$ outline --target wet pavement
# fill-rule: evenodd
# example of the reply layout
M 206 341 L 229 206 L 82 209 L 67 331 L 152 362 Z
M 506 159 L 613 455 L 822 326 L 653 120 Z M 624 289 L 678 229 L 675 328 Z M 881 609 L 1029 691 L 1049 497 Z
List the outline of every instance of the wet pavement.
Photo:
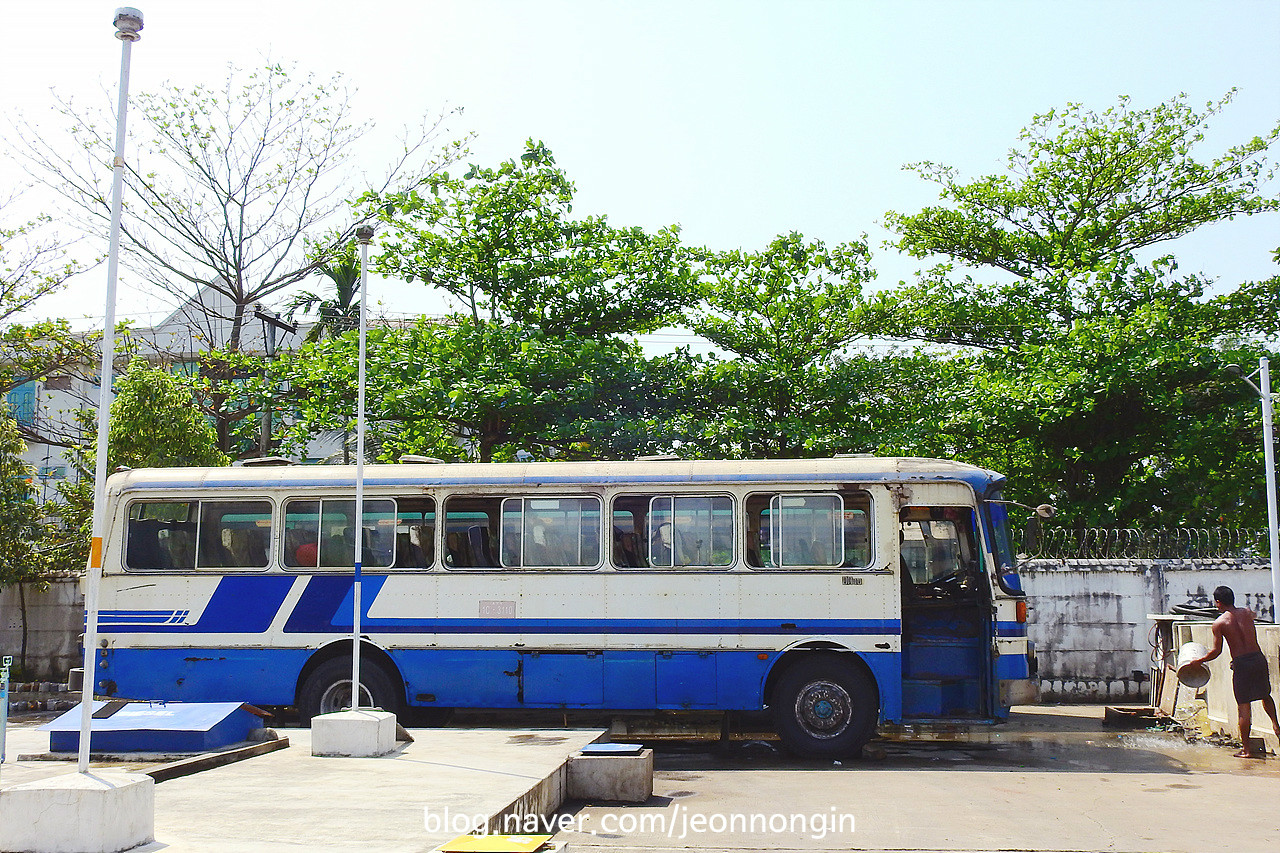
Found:
M 715 745 L 658 743 L 653 800 L 639 807 L 570 803 L 564 811 L 573 826 L 555 837 L 567 850 L 618 853 L 685 850 L 711 853 L 726 850 L 1019 851 L 1273 851 L 1280 847 L 1280 760 L 1248 761 L 1233 758 L 1231 748 L 1187 741 L 1179 734 L 1156 731 L 1119 731 L 1103 728 L 1101 705 L 1019 708 L 1009 723 L 949 742 L 884 743 L 884 758 L 838 762 L 798 761 L 781 754 L 772 743 L 761 741 Z

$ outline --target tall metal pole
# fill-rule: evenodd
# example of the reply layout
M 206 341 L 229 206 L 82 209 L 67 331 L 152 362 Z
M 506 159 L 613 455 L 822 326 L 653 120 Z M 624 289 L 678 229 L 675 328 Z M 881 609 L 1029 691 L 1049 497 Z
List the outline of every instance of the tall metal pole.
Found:
M 368 246 L 374 232 L 370 225 L 361 225 L 356 231 L 361 250 L 358 371 L 356 480 L 355 485 L 355 522 L 352 656 L 352 689 L 351 710 L 359 708 L 360 694 L 360 648 L 361 644 L 362 586 L 364 483 L 365 437 L 366 427 L 365 402 L 366 364 L 367 303 L 368 299 L 367 272 Z
M 102 569 L 108 448 L 109 414 L 112 398 L 117 277 L 121 227 L 125 140 L 131 48 L 143 26 L 143 14 L 130 6 L 115 10 L 114 23 L 122 46 L 113 173 L 112 200 L 106 298 L 99 383 L 95 477 L 90 557 L 86 575 L 84 652 L 78 761 L 78 772 L 88 773 L 94 689 L 96 683 L 98 600 Z
M 1270 563 L 1273 596 L 1272 603 L 1272 621 L 1280 621 L 1276 618 L 1280 612 L 1280 522 L 1278 516 L 1274 427 L 1274 413 L 1268 357 L 1262 357 L 1259 361 L 1259 370 L 1264 438 L 1264 457 L 1267 493 Z

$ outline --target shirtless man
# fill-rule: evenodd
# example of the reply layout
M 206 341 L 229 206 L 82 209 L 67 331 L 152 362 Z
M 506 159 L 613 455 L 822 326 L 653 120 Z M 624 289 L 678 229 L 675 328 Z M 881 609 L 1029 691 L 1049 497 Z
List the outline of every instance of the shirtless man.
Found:
M 1204 655 L 1189 663 L 1202 664 L 1218 657 L 1222 651 L 1224 638 L 1228 644 L 1232 658 L 1233 688 L 1238 707 L 1238 722 L 1243 748 L 1234 755 L 1241 758 L 1263 758 L 1265 754 L 1250 753 L 1251 702 L 1259 699 L 1272 722 L 1276 735 L 1280 740 L 1280 720 L 1271 693 L 1267 662 L 1258 643 L 1254 622 L 1254 614 L 1249 609 L 1234 606 L 1234 591 L 1226 586 L 1220 586 L 1214 590 L 1214 603 L 1221 614 L 1212 625 L 1213 647 Z

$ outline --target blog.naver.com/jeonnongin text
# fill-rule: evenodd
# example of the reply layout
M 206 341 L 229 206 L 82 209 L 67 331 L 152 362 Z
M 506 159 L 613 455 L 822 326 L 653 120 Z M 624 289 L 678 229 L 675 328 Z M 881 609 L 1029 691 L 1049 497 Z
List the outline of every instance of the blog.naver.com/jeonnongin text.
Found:
M 833 805 L 828 812 L 767 813 L 711 813 L 693 812 L 677 803 L 664 811 L 608 812 L 601 814 L 560 814 L 547 816 L 535 814 L 508 814 L 487 831 L 496 834 L 554 834 L 558 832 L 660 836 L 674 840 L 730 834 L 792 834 L 820 841 L 832 836 L 854 834 L 856 825 L 855 815 L 838 812 Z M 489 816 L 427 807 L 424 811 L 424 828 L 431 833 L 484 834 Z

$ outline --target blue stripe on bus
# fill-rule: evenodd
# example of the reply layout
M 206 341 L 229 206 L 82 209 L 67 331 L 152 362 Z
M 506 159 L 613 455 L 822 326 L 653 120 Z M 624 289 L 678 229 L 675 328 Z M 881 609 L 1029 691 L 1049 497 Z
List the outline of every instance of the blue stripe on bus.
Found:
M 1030 675 L 1028 660 L 1026 654 L 1014 654 L 1012 655 L 1001 655 L 996 659 L 996 679 L 1028 679 Z
M 909 482 L 963 482 L 982 492 L 990 483 L 1004 480 L 979 469 L 969 472 L 931 472 L 905 473 L 888 471 L 872 472 L 761 473 L 685 474 L 550 475 L 463 477 L 386 476 L 375 473 L 366 474 L 365 487 L 376 487 L 523 486 L 534 487 L 548 485 L 564 486 L 669 485 L 695 485 L 705 483 L 781 483 L 814 482 L 818 483 Z M 220 479 L 214 472 L 200 480 L 172 481 L 147 486 L 131 485 L 123 488 L 123 494 L 158 489 L 170 490 L 185 489 L 208 490 L 222 488 L 248 489 L 315 488 L 340 488 L 351 484 L 349 477 L 324 480 L 291 478 L 280 469 L 281 473 L 271 478 L 258 480 L 235 478 Z
M 221 578 L 199 620 L 193 624 L 180 624 L 179 617 L 184 618 L 189 611 L 104 611 L 98 615 L 101 625 L 116 633 L 263 633 L 269 628 L 296 578 L 288 576 L 231 576 Z
M 997 636 L 1014 638 L 1027 636 L 1027 627 L 1025 623 L 1013 621 L 997 621 L 995 624 L 995 631 Z
M 670 651 L 616 650 L 599 653 L 539 653 L 509 649 L 390 649 L 390 653 L 404 681 L 408 704 L 427 707 L 669 709 L 761 710 L 765 679 L 781 653 L 771 650 Z M 260 705 L 292 705 L 295 685 L 312 649 L 213 648 L 195 647 L 176 649 L 115 649 L 98 653 L 100 677 L 116 682 L 116 695 L 126 698 L 177 701 L 242 701 Z M 880 696 L 881 720 L 897 720 L 901 718 L 901 655 L 893 651 L 859 655 L 872 670 Z
M 441 618 L 377 618 L 368 616 L 368 609 L 385 581 L 386 577 L 370 577 L 362 582 L 362 597 L 365 602 L 361 619 L 363 631 L 384 633 L 437 633 L 460 634 L 476 633 L 585 634 L 774 634 L 781 635 L 826 634 L 857 635 L 900 633 L 900 621 L 895 619 L 824 619 L 820 620 L 754 619 L 621 619 L 599 618 L 555 619 Z M 285 625 L 285 633 L 328 633 L 351 628 L 353 578 L 338 576 L 324 576 L 311 579 Z

